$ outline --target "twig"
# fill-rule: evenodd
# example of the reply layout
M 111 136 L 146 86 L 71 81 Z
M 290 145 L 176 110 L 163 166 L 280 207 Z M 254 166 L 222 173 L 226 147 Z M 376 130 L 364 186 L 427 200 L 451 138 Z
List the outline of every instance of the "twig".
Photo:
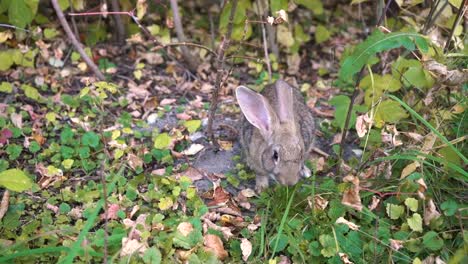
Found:
M 269 57 L 267 40 L 266 33 L 265 24 L 263 23 L 261 23 L 262 35 L 263 49 L 264 47 L 265 64 L 266 62 L 268 72 L 269 82 L 270 84 L 272 81 L 272 76 L 271 65 Z M 256 1 L 257 9 L 259 10 L 259 14 L 263 14 L 263 4 L 261 4 L 259 3 L 263 1 Z
M 449 47 L 455 30 L 461 19 L 464 15 L 465 12 L 467 8 L 466 1 L 467 3 L 467 0 L 463 0 L 463 1 L 460 6 L 455 20 L 450 32 L 449 36 L 444 48 L 444 52 L 446 52 Z
M 105 77 L 100 71 L 96 65 L 89 57 L 81 46 L 81 45 L 72 32 L 70 27 L 67 22 L 63 13 L 58 3 L 58 0 L 52 0 L 52 4 L 55 10 L 61 24 L 72 44 L 79 53 L 83 59 L 86 63 L 91 69 L 98 78 L 100 81 L 105 80 Z
M 386 16 L 387 11 L 390 5 L 393 0 L 388 0 L 388 1 L 383 11 L 382 12 L 382 13 L 378 20 L 376 25 L 377 27 L 381 25 L 383 21 L 385 16 Z
M 186 38 L 183 29 L 180 16 L 178 7 L 177 0 L 170 0 L 170 3 L 173 14 L 174 20 L 174 24 L 177 36 L 180 42 L 186 42 Z M 190 52 L 185 46 L 181 46 L 182 55 L 184 59 L 187 63 L 191 71 L 195 72 L 197 68 L 200 63 L 195 56 L 193 56 Z
M 215 89 L 213 93 L 209 113 L 208 123 L 207 128 L 207 132 L 208 136 L 216 147 L 217 149 L 217 143 L 214 138 L 213 127 L 213 121 L 217 108 L 219 93 L 220 88 L 221 90 L 222 82 L 222 76 L 224 71 L 225 61 L 225 51 L 229 48 L 230 42 L 233 26 L 233 21 L 238 2 L 237 0 L 232 0 L 231 12 L 229 17 L 229 21 L 227 27 L 227 32 L 220 44 L 218 51 L 218 54 L 215 67 L 217 71 L 216 79 L 215 84 Z
M 121 17 L 118 15 L 113 15 L 114 22 L 116 26 L 117 32 L 117 42 L 120 44 L 124 44 L 125 42 L 125 30 Z M 111 7 L 112 11 L 117 12 L 121 11 L 120 10 L 119 1 L 115 0 L 111 0 Z
M 71 19 L 73 30 L 74 33 L 76 38 L 79 38 L 79 33 L 77 25 L 74 17 L 71 17 Z M 73 3 L 72 5 L 72 0 L 68 0 L 71 12 L 74 12 Z
M 348 109 L 346 118 L 342 133 L 340 145 L 340 151 L 339 158 L 342 162 L 343 160 L 343 154 L 345 142 L 346 137 L 353 107 L 354 102 L 359 93 L 359 91 L 358 86 L 363 74 L 365 68 L 363 67 L 360 71 L 356 80 L 354 91 L 352 95 Z

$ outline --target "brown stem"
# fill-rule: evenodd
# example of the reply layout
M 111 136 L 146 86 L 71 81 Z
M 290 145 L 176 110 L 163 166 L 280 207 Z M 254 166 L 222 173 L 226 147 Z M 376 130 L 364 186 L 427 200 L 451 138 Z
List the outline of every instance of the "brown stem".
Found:
M 233 0 L 232 3 L 231 12 L 229 17 L 229 21 L 227 27 L 227 32 L 220 44 L 218 51 L 218 54 L 215 67 L 217 70 L 215 85 L 215 89 L 213 93 L 209 113 L 208 123 L 207 128 L 207 132 L 208 136 L 216 147 L 217 149 L 217 143 L 215 140 L 213 130 L 213 121 L 217 108 L 219 93 L 220 88 L 221 90 L 222 82 L 222 76 L 224 71 L 225 61 L 225 51 L 229 48 L 230 42 L 233 26 L 233 21 L 238 2 L 237 0 Z
M 77 25 L 74 17 L 71 17 L 71 19 L 74 35 L 75 33 L 75 37 L 79 38 L 79 33 Z M 68 0 L 71 12 L 75 12 L 74 11 L 73 5 L 71 0 Z
M 173 14 L 174 20 L 174 24 L 177 36 L 180 42 L 186 42 L 186 37 L 183 30 L 182 24 L 178 7 L 177 0 L 170 0 L 170 3 Z M 198 65 L 200 65 L 200 61 L 194 56 L 192 55 L 188 49 L 184 46 L 182 46 L 181 49 L 184 59 L 187 63 L 189 68 L 192 72 L 196 72 Z
M 339 157 L 340 161 L 343 161 L 343 154 L 345 142 L 346 137 L 350 120 L 354 102 L 359 93 L 359 91 L 358 86 L 363 74 L 365 68 L 363 67 L 360 71 L 356 80 L 356 81 L 353 93 L 350 101 L 350 105 L 349 105 L 345 122 L 342 133 L 340 145 L 340 152 Z
M 262 33 L 262 38 L 263 46 L 264 50 L 265 62 L 267 66 L 268 73 L 269 79 L 269 83 L 273 82 L 272 81 L 272 73 L 270 60 L 268 50 L 268 46 L 267 41 L 265 24 L 263 23 L 261 23 Z M 263 2 L 261 1 L 256 1 L 257 7 L 257 8 L 260 12 L 258 13 L 262 14 L 264 13 Z M 263 17 L 261 17 L 262 19 L 263 21 Z
M 70 27 L 67 22 L 63 13 L 58 3 L 58 0 L 52 0 L 52 4 L 55 10 L 59 20 L 63 28 L 72 44 L 81 56 L 86 63 L 94 73 L 97 77 L 101 81 L 105 80 L 105 77 L 100 71 L 94 62 L 91 60 L 82 47 L 81 44 L 74 35 Z
M 460 6 L 458 11 L 457 16 L 452 27 L 447 41 L 444 48 L 444 52 L 446 52 L 449 47 L 455 30 L 462 17 L 462 14 L 464 14 L 467 8 L 466 3 L 467 0 L 463 0 L 463 1 Z
M 116 26 L 117 34 L 116 38 L 118 43 L 120 44 L 124 44 L 125 42 L 125 29 L 121 18 L 120 15 L 113 15 L 114 22 Z M 115 0 L 112 0 L 111 3 L 111 10 L 115 12 L 119 12 L 120 10 L 119 1 Z

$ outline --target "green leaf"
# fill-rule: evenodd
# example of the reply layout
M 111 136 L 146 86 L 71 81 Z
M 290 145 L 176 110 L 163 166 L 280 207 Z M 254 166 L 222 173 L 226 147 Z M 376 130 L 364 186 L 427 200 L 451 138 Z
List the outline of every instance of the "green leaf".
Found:
M 84 147 L 80 147 L 78 150 L 79 155 L 81 159 L 85 159 L 90 157 L 90 148 L 86 146 L 82 146 Z
M 13 91 L 13 87 L 12 87 L 11 83 L 7 82 L 2 82 L 0 85 L 0 92 L 9 93 L 11 93 Z M 1 62 L 1 57 L 0 60 Z M 1 68 L 1 64 L 0 66 Z
M 281 10 L 281 9 L 286 11 L 288 8 L 288 0 L 272 0 L 268 2 L 270 2 L 270 6 L 271 12 L 272 14 L 276 14 L 277 11 Z
M 318 0 L 295 0 L 296 3 L 304 6 L 313 12 L 314 12 L 315 15 L 319 15 L 323 14 L 323 10 L 324 12 L 322 1 Z
M 325 257 L 330 257 L 334 256 L 337 252 L 337 250 L 334 238 L 333 236 L 327 234 L 323 234 L 319 236 L 320 245 L 321 244 L 323 248 L 321 251 L 321 254 Z
M 408 198 L 406 198 L 404 204 L 405 202 L 405 204 L 411 211 L 416 212 L 418 208 L 418 200 L 414 198 L 410 197 Z
M 33 12 L 30 7 L 26 4 L 25 0 L 13 0 L 10 4 L 8 12 L 9 22 L 10 23 L 18 27 L 23 28 L 31 22 L 33 18 Z
M 10 169 L 0 173 L 0 186 L 2 186 L 10 190 L 20 192 L 31 188 L 32 186 L 32 182 L 30 178 L 26 176 L 26 175 L 22 170 L 16 169 Z
M 20 86 L 22 87 L 21 88 L 25 93 L 26 97 L 27 97 L 36 101 L 38 101 L 41 97 L 41 96 L 37 89 L 29 85 L 24 84 Z
M 322 26 L 323 25 L 318 25 L 316 28 L 315 35 L 315 39 L 317 44 L 318 44 L 322 43 L 326 41 L 330 38 L 331 34 L 326 27 Z
M 99 136 L 95 133 L 91 131 L 88 131 L 83 135 L 81 140 L 83 145 L 88 146 L 95 148 L 99 145 Z
M 44 37 L 47 39 L 51 39 L 57 36 L 60 33 L 54 28 L 46 28 L 44 31 Z
M 9 144 L 6 149 L 6 153 L 9 155 L 9 159 L 11 160 L 15 160 L 20 156 L 23 149 L 24 148 L 20 145 L 14 144 Z
M 69 127 L 66 127 L 61 131 L 60 136 L 61 143 L 65 144 L 69 143 L 73 140 L 74 134 L 73 130 Z
M 0 51 L 0 71 L 5 71 L 9 69 L 10 69 L 14 62 L 13 57 L 13 52 L 10 51 L 12 50 L 7 50 L 5 51 Z
M 161 133 L 155 138 L 154 143 L 154 148 L 159 149 L 165 149 L 169 146 L 171 142 L 171 137 L 167 134 L 169 133 Z
M 456 201 L 455 201 L 451 199 L 442 203 L 440 206 L 444 213 L 444 215 L 449 216 L 453 216 L 457 210 L 458 210 L 459 206 Z
M 423 245 L 428 249 L 432 251 L 436 251 L 442 248 L 444 244 L 444 243 L 443 239 L 439 237 L 437 233 L 433 231 L 428 231 L 423 237 Z
M 337 126 L 342 129 L 344 128 L 346 118 L 350 102 L 351 101 L 349 97 L 344 95 L 339 95 L 334 97 L 328 102 L 335 107 L 335 110 L 333 123 Z M 363 112 L 367 110 L 368 109 L 364 106 L 356 105 L 353 108 L 349 124 L 352 129 L 355 125 L 357 116 L 356 112 Z
M 270 244 L 269 244 L 271 249 L 274 250 L 275 245 L 277 244 L 276 250 L 274 253 L 280 252 L 284 250 L 288 244 L 289 238 L 284 234 L 280 234 L 280 236 L 277 236 L 279 235 L 274 236 L 272 240 L 270 240 Z
M 169 197 L 162 197 L 159 202 L 158 204 L 158 208 L 163 211 L 170 209 L 173 205 L 174 204 L 172 199 Z
M 414 49 L 413 40 L 419 38 L 418 42 L 426 41 L 422 35 L 416 33 L 400 32 L 385 34 L 376 29 L 366 40 L 357 46 L 352 54 L 344 59 L 339 72 L 339 81 L 345 83 L 349 83 L 353 78 L 355 74 L 359 72 L 364 65 L 368 64 L 368 60 L 373 57 L 376 53 L 393 49 L 398 48 L 402 46 L 410 50 Z
M 392 76 L 388 74 L 382 76 L 377 74 L 373 74 L 371 79 L 371 75 L 365 76 L 361 81 L 359 85 L 365 92 L 365 103 L 367 106 L 371 106 L 376 103 L 385 91 L 394 92 L 399 90 L 402 85 L 400 81 Z
M 69 169 L 73 166 L 74 160 L 72 159 L 67 159 L 63 160 L 61 164 L 62 164 L 62 165 L 65 169 Z
M 407 222 L 409 226 L 413 231 L 422 232 L 422 220 L 421 216 L 417 213 L 414 213 L 412 217 L 408 218 L 407 217 Z
M 155 246 L 153 246 L 145 251 L 143 256 L 142 258 L 144 263 L 147 264 L 160 264 L 162 260 L 162 256 L 160 250 Z
M 39 151 L 40 150 L 40 146 L 38 142 L 34 141 L 32 141 L 29 146 L 28 148 L 31 153 L 35 153 Z
M 427 89 L 433 86 L 435 82 L 434 80 L 428 72 L 420 67 L 410 67 L 403 75 L 403 82 L 404 82 L 406 86 L 414 86 L 418 88 L 423 89 L 423 88 Z
M 69 211 L 70 213 L 71 208 L 69 204 L 67 203 L 61 203 L 59 207 L 59 209 L 60 213 L 67 214 Z
M 402 206 L 389 203 L 388 203 L 386 207 L 386 210 L 387 214 L 390 218 L 391 219 L 395 220 L 399 218 L 403 215 L 404 211 L 404 207 Z
M 198 129 L 201 125 L 201 120 L 189 120 L 184 122 L 184 125 L 190 133 L 193 133 L 198 130 Z
M 389 100 L 382 101 L 382 103 L 377 106 L 377 109 L 374 116 L 375 126 L 379 128 L 380 128 L 386 123 L 396 123 L 402 119 L 409 117 L 407 113 L 398 102 L 388 99 Z

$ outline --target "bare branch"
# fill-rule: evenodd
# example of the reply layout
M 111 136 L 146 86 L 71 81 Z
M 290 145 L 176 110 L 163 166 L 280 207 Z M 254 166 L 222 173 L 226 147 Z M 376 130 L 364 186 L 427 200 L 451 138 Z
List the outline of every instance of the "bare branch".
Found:
M 79 53 L 83 59 L 98 78 L 100 80 L 105 80 L 105 77 L 100 71 L 94 62 L 91 60 L 82 47 L 81 44 L 76 38 L 67 22 L 63 13 L 58 3 L 58 0 L 52 0 L 52 4 L 55 10 L 61 24 L 72 44 Z

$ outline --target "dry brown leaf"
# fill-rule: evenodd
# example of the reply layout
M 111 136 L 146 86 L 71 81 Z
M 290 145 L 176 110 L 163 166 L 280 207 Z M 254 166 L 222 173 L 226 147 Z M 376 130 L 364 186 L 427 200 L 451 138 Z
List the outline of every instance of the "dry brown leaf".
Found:
M 18 113 L 11 113 L 10 118 L 13 124 L 17 127 L 21 129 L 23 125 L 23 119 L 21 114 L 20 113 L 16 114 Z
M 431 221 L 431 220 L 439 218 L 441 215 L 441 213 L 437 211 L 437 209 L 432 199 L 429 199 L 429 200 L 427 203 L 424 213 L 424 217 L 423 217 L 425 225 L 429 225 Z
M 425 182 L 423 178 L 421 178 L 416 181 L 419 184 L 418 195 L 421 199 L 425 199 L 425 195 L 424 194 L 427 189 L 427 184 L 426 186 Z
M 389 239 L 390 245 L 390 246 L 393 250 L 398 251 L 401 247 L 402 249 L 403 245 L 404 241 L 400 240 Z
M 176 99 L 163 98 L 165 99 L 161 100 L 160 105 L 163 106 L 169 105 L 175 103 L 176 101 Z
M 228 257 L 228 253 L 224 248 L 222 240 L 217 236 L 212 234 L 208 234 L 204 236 L 204 240 L 205 250 L 213 252 L 218 258 L 218 259 L 223 260 L 227 257 Z
M 120 209 L 120 206 L 117 204 L 110 204 L 107 210 L 107 214 L 105 213 L 104 213 L 100 215 L 100 219 L 102 220 L 106 219 L 106 215 L 108 220 L 116 219 L 118 218 L 117 214 Z
M 3 218 L 9 207 L 9 200 L 10 194 L 8 190 L 5 190 L 4 194 L 3 192 L 3 196 L 0 205 L 0 221 Z
M 368 208 L 369 208 L 370 211 L 373 211 L 379 204 L 381 200 L 381 199 L 375 196 L 373 196 L 372 199 L 372 201 Z
M 58 214 L 59 210 L 59 207 L 48 203 L 46 203 L 46 208 L 52 211 L 56 214 Z
M 344 264 L 355 264 L 349 260 L 349 256 L 345 253 L 343 253 L 339 252 L 339 255 Z
M 213 223 L 210 219 L 206 218 L 202 218 L 204 223 L 203 226 L 204 233 L 208 232 L 208 228 L 221 232 L 223 234 L 223 238 L 227 241 L 228 240 L 232 237 L 234 236 L 231 230 L 231 228 L 227 227 L 221 227 Z
M 177 229 L 182 235 L 186 237 L 187 236 L 194 230 L 192 224 L 188 222 L 183 222 L 178 225 Z
M 189 120 L 193 117 L 189 115 L 185 112 L 181 113 L 176 114 L 177 119 L 184 120 Z
M 356 124 L 355 125 L 358 136 L 359 137 L 361 138 L 365 136 L 370 129 L 373 123 L 372 119 L 369 116 L 367 112 L 366 114 L 358 116 L 356 120 Z
M 362 205 L 361 200 L 359 194 L 360 189 L 359 182 L 359 178 L 352 175 L 347 175 L 343 180 L 343 182 L 349 182 L 353 183 L 353 186 L 352 186 L 348 189 L 344 191 L 342 201 L 341 201 L 343 205 L 346 205 L 351 207 L 359 211 L 363 210 L 362 209 Z
M 312 201 L 312 197 L 310 196 L 307 197 L 308 205 L 310 208 L 314 207 L 315 210 L 324 210 L 327 206 L 329 202 L 328 200 L 319 195 L 315 195 L 314 198 L 313 204 Z
M 143 166 L 143 160 L 139 157 L 131 153 L 130 152 L 127 156 L 128 165 L 134 170 Z
M 135 254 L 136 253 L 142 254 L 146 251 L 148 247 L 143 243 L 136 239 L 130 239 L 126 237 L 122 238 L 122 247 L 120 253 L 121 257 Z
M 415 161 L 405 166 L 406 167 L 402 170 L 401 174 L 400 179 L 403 179 L 414 172 L 420 165 L 419 162 Z
M 188 168 L 188 169 L 182 172 L 175 174 L 175 179 L 180 179 L 180 177 L 185 176 L 189 178 L 194 182 L 203 178 L 204 178 L 205 174 L 204 176 L 203 172 L 198 169 L 191 167 Z
M 246 238 L 242 238 L 241 241 L 241 245 L 240 245 L 242 253 L 242 259 L 245 261 L 247 261 L 252 252 L 252 246 L 251 242 L 247 239 Z
M 437 76 L 437 80 L 438 82 L 448 86 L 459 86 L 463 84 L 468 82 L 468 69 L 454 70 L 448 70 L 446 65 L 437 62 L 433 60 L 424 61 L 424 65 L 427 70 L 431 72 Z
M 335 223 L 338 224 L 343 224 L 347 225 L 350 229 L 355 230 L 359 230 L 359 225 L 357 225 L 354 223 L 347 220 L 343 217 L 339 217 L 336 221 Z
M 189 148 L 183 151 L 182 150 L 182 154 L 189 156 L 191 156 L 195 155 L 201 151 L 205 147 L 201 144 L 191 144 Z

